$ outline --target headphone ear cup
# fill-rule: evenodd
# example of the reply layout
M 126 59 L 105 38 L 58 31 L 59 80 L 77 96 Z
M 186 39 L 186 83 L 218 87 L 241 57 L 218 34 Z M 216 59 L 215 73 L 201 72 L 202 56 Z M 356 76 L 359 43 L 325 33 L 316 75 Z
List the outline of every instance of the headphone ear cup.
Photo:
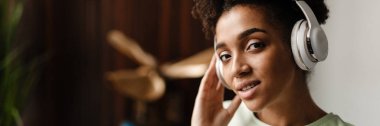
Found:
M 328 54 L 328 42 L 327 37 L 324 31 L 321 27 L 316 27 L 312 29 L 311 28 L 310 39 L 310 44 L 313 50 L 314 55 L 313 56 L 318 62 L 322 61 L 326 59 Z
M 307 45 L 306 34 L 307 36 L 308 26 L 307 21 L 303 20 L 298 20 L 300 21 L 297 21 L 293 28 L 291 38 L 291 44 L 293 56 L 296 63 L 298 67 L 302 69 L 307 71 L 314 67 L 316 63 L 312 61 L 314 60 L 313 59 L 309 53 Z
M 298 48 L 297 41 L 297 35 L 300 27 L 300 23 L 301 24 L 303 20 L 298 20 L 300 21 L 297 21 L 293 27 L 293 29 L 291 35 L 291 46 L 294 60 L 298 67 L 303 70 L 306 70 L 306 67 L 302 61 L 300 54 L 300 52 Z
M 231 90 L 231 89 L 227 84 L 223 77 L 223 72 L 222 63 L 219 58 L 218 60 L 217 58 L 215 66 L 216 73 L 218 78 L 225 87 Z

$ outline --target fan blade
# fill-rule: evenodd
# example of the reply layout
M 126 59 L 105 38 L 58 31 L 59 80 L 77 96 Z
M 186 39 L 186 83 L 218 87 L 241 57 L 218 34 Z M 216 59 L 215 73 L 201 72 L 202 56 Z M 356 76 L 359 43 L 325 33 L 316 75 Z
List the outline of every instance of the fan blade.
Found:
M 108 41 L 110 44 L 111 45 L 120 52 L 131 58 L 140 64 L 144 66 L 150 66 L 154 67 L 157 66 L 156 61 L 153 56 L 148 53 L 147 53 L 139 46 L 137 42 L 130 38 L 126 36 L 121 32 L 116 30 L 112 30 L 114 31 L 110 31 L 108 35 Z
M 111 81 L 113 86 L 115 90 L 122 94 L 137 100 L 148 101 L 153 101 L 158 99 L 164 94 L 165 88 L 165 84 L 163 79 L 159 76 L 158 76 L 157 72 L 150 70 L 151 71 L 146 71 L 139 69 L 137 70 L 121 70 L 107 73 L 106 78 L 110 81 Z
M 182 60 L 175 63 L 170 63 L 162 65 L 160 68 L 161 73 L 165 76 L 169 78 L 175 79 L 188 78 L 198 78 L 203 76 L 206 71 L 211 60 L 212 56 L 214 53 L 213 47 L 205 50 L 187 58 Z

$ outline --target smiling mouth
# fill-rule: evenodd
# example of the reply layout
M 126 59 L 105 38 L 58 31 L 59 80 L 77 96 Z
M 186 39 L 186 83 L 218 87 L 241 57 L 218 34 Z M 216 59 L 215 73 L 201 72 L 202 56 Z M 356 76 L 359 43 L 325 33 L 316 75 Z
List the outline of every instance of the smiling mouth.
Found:
M 248 91 L 248 90 L 253 88 L 259 84 L 260 84 L 260 81 L 253 81 L 252 83 L 242 88 L 240 91 L 244 91 L 242 92 Z

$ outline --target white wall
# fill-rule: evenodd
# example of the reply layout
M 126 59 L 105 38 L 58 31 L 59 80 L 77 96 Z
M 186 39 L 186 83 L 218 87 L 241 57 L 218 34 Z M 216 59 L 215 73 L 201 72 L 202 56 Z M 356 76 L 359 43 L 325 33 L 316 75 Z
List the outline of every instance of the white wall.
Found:
M 326 61 L 319 63 L 312 74 L 309 85 L 312 95 L 315 100 L 324 110 L 338 114 L 346 121 L 359 126 L 372 126 L 377 125 L 380 121 L 380 0 L 326 0 L 327 4 L 330 10 L 330 17 L 327 21 L 327 24 L 323 26 L 329 39 L 329 55 Z

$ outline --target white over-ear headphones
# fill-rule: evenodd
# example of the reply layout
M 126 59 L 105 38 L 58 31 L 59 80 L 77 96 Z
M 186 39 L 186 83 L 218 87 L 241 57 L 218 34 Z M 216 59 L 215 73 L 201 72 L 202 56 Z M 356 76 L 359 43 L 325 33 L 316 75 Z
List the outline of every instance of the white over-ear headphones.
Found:
M 309 71 L 317 64 L 315 63 L 325 60 L 327 56 L 328 52 L 328 41 L 324 31 L 320 26 L 317 19 L 314 14 L 310 7 L 309 7 L 305 1 L 300 0 L 296 0 L 297 5 L 300 7 L 305 16 L 308 21 L 302 20 L 297 21 L 293 28 L 292 32 L 291 41 L 291 46 L 293 54 L 294 59 L 297 65 L 303 70 Z
M 295 0 L 296 3 L 301 9 L 307 20 L 304 19 L 297 21 L 293 28 L 291 35 L 291 46 L 294 59 L 299 68 L 303 70 L 308 71 L 312 69 L 316 64 L 318 62 L 325 60 L 327 56 L 328 52 L 328 41 L 324 31 L 320 26 L 318 21 L 313 12 L 306 2 L 302 0 Z M 216 72 L 218 77 L 224 86 L 230 89 L 223 77 L 223 71 L 221 59 L 217 58 L 216 65 Z

